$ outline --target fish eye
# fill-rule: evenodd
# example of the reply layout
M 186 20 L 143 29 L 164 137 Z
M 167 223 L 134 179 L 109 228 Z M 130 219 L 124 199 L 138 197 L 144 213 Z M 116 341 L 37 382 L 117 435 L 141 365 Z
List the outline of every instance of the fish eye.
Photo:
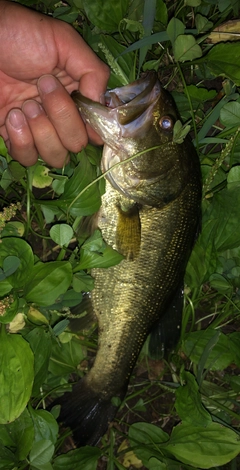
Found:
M 174 123 L 173 124 L 173 119 L 169 116 L 162 116 L 159 121 L 159 124 L 162 129 L 168 131 L 172 131 Z

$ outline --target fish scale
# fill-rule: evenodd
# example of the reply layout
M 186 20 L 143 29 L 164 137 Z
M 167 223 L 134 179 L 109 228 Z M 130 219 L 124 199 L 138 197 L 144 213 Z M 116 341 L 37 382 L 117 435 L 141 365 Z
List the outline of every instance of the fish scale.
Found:
M 185 268 L 195 240 L 200 218 L 201 190 L 200 165 L 194 148 L 188 138 L 181 144 L 173 143 L 173 126 L 177 118 L 176 108 L 171 98 L 161 86 L 155 74 L 148 74 L 132 84 L 112 91 L 113 101 L 118 104 L 115 109 L 107 108 L 78 94 L 74 98 L 84 119 L 101 135 L 105 143 L 102 161 L 102 171 L 108 170 L 106 177 L 106 191 L 102 198 L 102 206 L 97 219 L 104 241 L 126 257 L 117 265 L 106 269 L 100 268 L 91 270 L 96 284 L 92 294 L 92 305 L 98 321 L 98 349 L 93 366 L 83 379 L 73 387 L 73 392 L 60 399 L 61 407 L 60 419 L 73 430 L 75 442 L 79 445 L 96 444 L 107 429 L 109 422 L 113 420 L 117 410 L 112 398 L 124 399 L 129 380 L 140 351 L 150 331 L 165 315 L 175 296 L 179 297 L 179 290 L 182 286 Z M 133 97 L 128 106 L 126 96 Z M 141 114 L 137 103 L 141 103 Z

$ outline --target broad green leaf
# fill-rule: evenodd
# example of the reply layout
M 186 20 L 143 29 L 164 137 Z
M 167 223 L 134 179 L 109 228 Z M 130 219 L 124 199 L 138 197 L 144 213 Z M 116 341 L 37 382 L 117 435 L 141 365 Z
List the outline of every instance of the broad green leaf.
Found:
M 101 30 L 104 31 L 110 32 L 118 31 L 118 27 L 119 23 L 125 15 L 128 8 L 129 0 L 109 0 L 107 1 L 91 0 L 91 3 L 87 0 L 83 0 L 83 3 L 86 14 L 91 22 Z
M 3 275 L 2 280 L 0 280 L 0 297 L 4 297 L 6 295 L 11 292 L 12 288 L 12 286 L 5 278 L 4 272 Z M 0 273 L 1 275 L 1 270 Z
M 21 260 L 16 256 L 7 256 L 3 261 L 3 270 L 6 277 L 8 277 L 15 272 L 18 268 L 21 262 Z
M 166 444 L 165 449 L 173 455 L 177 459 L 186 464 L 204 469 L 208 469 L 228 463 L 240 452 L 240 437 L 233 431 L 216 423 L 210 423 L 206 428 L 187 424 L 180 424 L 173 429 L 169 442 Z
M 90 162 L 87 156 L 88 147 L 79 154 L 80 162 L 78 166 L 75 169 L 73 174 L 65 184 L 64 192 L 58 200 L 50 201 L 44 201 L 44 205 L 53 206 L 58 206 L 60 207 L 74 216 L 89 215 L 97 211 L 101 204 L 99 188 L 97 183 L 92 183 L 97 176 L 95 167 Z M 91 185 L 87 190 L 86 188 L 90 183 Z
M 183 344 L 183 349 L 185 353 L 194 363 L 198 364 L 207 346 L 211 339 L 215 334 L 216 330 L 210 328 L 204 331 L 198 331 L 191 333 L 187 334 L 186 339 Z M 217 343 L 210 352 L 205 364 L 205 368 L 212 370 L 222 370 L 228 366 L 234 359 L 233 355 L 230 349 L 228 337 L 222 333 L 220 333 Z
M 238 62 L 235 58 L 240 56 L 240 41 L 236 41 L 238 42 L 224 43 L 217 44 L 212 47 L 205 57 L 203 59 L 206 66 L 217 76 L 219 75 L 227 77 L 233 81 L 236 85 L 240 85 L 240 70 Z
M 3 470 L 12 470 L 18 467 L 18 461 L 16 457 L 12 451 L 5 447 L 0 443 L 0 469 Z
M 88 274 L 83 271 L 82 271 L 75 273 L 73 276 L 72 284 L 75 291 L 80 293 L 81 292 L 87 292 L 91 291 L 94 287 L 94 279 Z
M 240 124 L 240 103 L 238 102 L 233 101 L 226 103 L 223 107 L 220 112 L 220 119 L 223 125 L 227 127 L 232 127 L 239 126 Z
M 240 341 L 240 333 L 238 332 L 233 332 L 233 333 L 229 335 L 229 346 L 234 358 L 234 362 L 239 368 L 240 366 L 240 351 L 239 347 Z
M 185 26 L 180 20 L 176 18 L 172 18 L 169 23 L 167 29 L 167 33 L 170 39 L 172 44 L 174 44 L 176 39 L 179 35 L 183 35 L 185 30 Z
M 1 237 L 22 237 L 24 233 L 25 228 L 23 223 L 16 221 L 10 221 L 12 222 L 7 222 L 5 226 L 1 232 Z
M 29 455 L 29 459 L 32 466 L 34 466 L 38 468 L 38 466 L 43 465 L 49 462 L 51 459 L 54 453 L 54 446 L 50 440 L 46 439 L 45 439 L 40 440 L 36 441 L 38 442 L 34 442 L 31 450 Z
M 185 0 L 185 5 L 193 7 L 197 7 L 197 6 L 201 5 L 202 0 Z
M 33 170 L 32 181 L 32 185 L 37 188 L 44 188 L 50 186 L 52 182 L 52 178 L 48 175 L 50 169 L 46 167 L 46 166 L 39 162 L 38 162 L 34 165 Z
M 51 413 L 45 410 L 39 409 L 41 410 L 35 410 L 32 408 L 30 408 L 30 413 L 34 424 L 35 440 L 37 442 L 45 439 L 50 440 L 52 444 L 56 443 L 58 436 L 58 424 Z
M 34 359 L 32 351 L 29 345 L 22 336 L 15 334 L 7 334 L 4 326 L 2 324 L 0 332 L 0 340 L 1 344 L 0 353 L 0 401 L 1 405 L 0 410 L 0 424 L 6 424 L 15 420 L 22 413 L 28 402 L 30 397 L 33 383 L 34 374 L 33 361 Z
M 80 258 L 80 261 L 78 265 L 78 268 L 82 270 L 84 269 L 101 268 L 107 268 L 111 266 L 113 266 L 119 263 L 124 257 L 110 246 L 107 246 L 103 252 L 104 253 L 98 254 L 98 253 L 85 250 L 82 250 Z
M 166 4 L 163 0 L 158 0 L 156 3 L 156 12 L 155 19 L 165 25 L 167 25 L 168 19 L 168 12 Z
M 77 19 L 79 13 L 78 9 L 75 6 L 71 7 L 66 6 L 68 7 L 62 6 L 64 7 L 59 6 L 54 12 L 53 15 L 54 17 L 71 24 Z
M 0 136 L 0 155 L 6 157 L 8 154 L 7 148 L 4 141 L 3 137 Z
M 66 292 L 71 282 L 72 276 L 72 268 L 70 263 L 66 261 L 52 261 L 54 262 L 42 263 L 37 263 L 32 269 L 30 274 L 31 278 L 25 287 L 24 292 L 24 296 L 28 302 L 32 302 L 39 306 L 49 306 L 54 303 L 59 296 Z
M 235 183 L 240 183 L 240 166 L 235 166 L 231 168 L 228 174 L 227 179 L 228 184 Z
M 26 168 L 21 165 L 21 164 L 16 161 L 11 161 L 8 166 L 9 169 L 14 180 L 19 181 L 26 175 Z
M 62 224 L 57 224 L 51 227 L 50 232 L 50 236 L 54 242 L 62 247 L 63 245 L 67 246 L 70 242 L 73 236 L 73 230 L 71 226 L 67 224 L 61 223 Z
M 212 101 L 215 97 L 217 94 L 218 93 L 214 90 L 209 90 L 203 87 L 192 85 L 190 85 L 186 87 L 188 93 L 192 100 L 202 103 L 206 101 Z M 185 93 L 186 93 L 185 89 L 184 92 Z
M 212 28 L 213 24 L 211 21 L 209 21 L 207 17 L 202 15 L 198 13 L 195 18 L 196 28 L 197 26 L 198 33 L 202 33 L 207 31 Z
M 175 405 L 177 412 L 179 416 L 182 421 L 193 425 L 200 426 L 207 426 L 211 421 L 211 417 L 207 410 L 204 407 L 201 401 L 201 397 L 199 391 L 199 387 L 197 382 L 194 376 L 189 372 L 183 371 L 180 378 L 184 381 L 183 385 L 176 389 L 176 398 Z
M 195 38 L 191 35 L 186 35 L 180 34 L 176 39 L 173 45 L 174 55 L 176 61 L 180 61 L 182 62 L 190 60 L 193 60 L 202 56 L 202 51 L 200 47 L 196 42 Z
M 13 287 L 17 288 L 22 287 L 26 283 L 27 277 L 30 271 L 33 266 L 33 254 L 32 250 L 30 246 L 26 241 L 19 238 L 11 237 L 7 237 L 2 239 L 0 247 L 0 267 L 3 268 L 3 264 L 6 257 L 12 256 L 19 257 L 20 263 L 16 271 L 7 278 L 7 280 Z M 1 290 L 1 281 L 0 283 L 0 292 Z
M 98 251 L 98 252 L 102 251 L 105 245 L 100 230 L 95 230 L 93 234 L 85 241 L 81 248 L 85 250 L 92 251 L 90 252 Z
M 58 376 L 66 376 L 70 373 L 77 372 L 77 367 L 81 361 L 85 358 L 85 354 L 82 346 L 78 340 L 73 337 L 72 340 L 66 343 L 60 343 L 54 342 L 52 350 L 52 354 L 50 360 L 49 366 L 49 370 L 53 375 Z
M 32 330 L 26 335 L 26 339 L 29 343 L 34 354 L 34 381 L 32 394 L 35 396 L 39 395 L 40 388 L 47 376 L 49 363 L 52 347 L 52 341 L 50 333 L 41 327 L 37 327 Z
M 77 468 L 87 470 L 96 470 L 97 468 L 98 460 L 102 454 L 100 449 L 96 447 L 85 446 L 81 448 L 77 449 L 71 451 L 66 454 L 63 454 L 59 456 L 54 460 L 53 467 L 54 470 L 72 470 Z
M 58 298 L 56 303 L 52 305 L 51 304 L 51 309 L 55 309 L 60 310 L 65 308 L 66 307 L 73 307 L 81 302 L 82 298 L 82 294 L 74 289 L 69 289 L 62 295 Z M 73 286 L 74 277 L 73 275 L 72 284 Z
M 25 409 L 17 419 L 13 422 L 6 425 L 0 425 L 0 442 L 5 446 L 9 448 L 16 448 L 15 453 L 16 457 L 20 460 L 24 460 L 27 456 L 32 446 L 33 441 L 34 437 L 34 432 L 33 423 L 31 418 L 27 409 Z M 1 450 L 0 452 L 0 461 L 1 459 Z
M 141 422 L 132 424 L 130 427 L 128 435 L 131 447 L 134 449 L 134 452 L 137 456 L 143 463 L 143 465 L 147 466 L 148 462 L 151 457 L 161 458 L 162 454 L 159 448 L 160 444 L 165 442 L 169 440 L 169 435 L 162 430 L 161 428 L 148 423 Z

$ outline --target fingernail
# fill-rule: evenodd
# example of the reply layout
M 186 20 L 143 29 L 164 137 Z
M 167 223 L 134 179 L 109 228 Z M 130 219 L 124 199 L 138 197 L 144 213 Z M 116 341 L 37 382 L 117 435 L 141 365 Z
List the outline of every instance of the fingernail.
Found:
M 42 108 L 40 104 L 33 100 L 27 100 L 23 105 L 22 109 L 25 115 L 29 118 L 34 118 L 38 116 L 43 112 Z
M 53 76 L 49 75 L 45 75 L 41 77 L 40 77 L 38 81 L 38 86 L 41 92 L 45 94 L 51 93 L 53 91 L 57 88 L 57 84 L 56 80 Z
M 13 109 L 15 110 L 11 110 L 8 115 L 8 119 L 12 127 L 16 129 L 17 130 L 22 129 L 23 126 L 26 125 L 26 121 L 23 112 L 19 109 Z

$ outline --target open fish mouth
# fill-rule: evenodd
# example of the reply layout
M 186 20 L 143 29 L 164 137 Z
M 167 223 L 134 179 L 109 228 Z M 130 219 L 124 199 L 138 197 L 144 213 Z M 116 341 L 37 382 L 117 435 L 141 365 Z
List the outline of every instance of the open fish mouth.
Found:
M 147 127 L 151 125 L 150 118 L 152 111 L 161 92 L 161 86 L 155 73 L 147 73 L 139 79 L 128 85 L 107 91 L 103 98 L 105 105 L 93 101 L 83 96 L 78 92 L 73 92 L 72 96 L 78 107 L 81 115 L 85 121 L 90 124 L 93 129 L 99 134 L 107 145 L 112 148 L 116 148 L 116 139 L 134 137 L 144 129 L 146 131 Z

